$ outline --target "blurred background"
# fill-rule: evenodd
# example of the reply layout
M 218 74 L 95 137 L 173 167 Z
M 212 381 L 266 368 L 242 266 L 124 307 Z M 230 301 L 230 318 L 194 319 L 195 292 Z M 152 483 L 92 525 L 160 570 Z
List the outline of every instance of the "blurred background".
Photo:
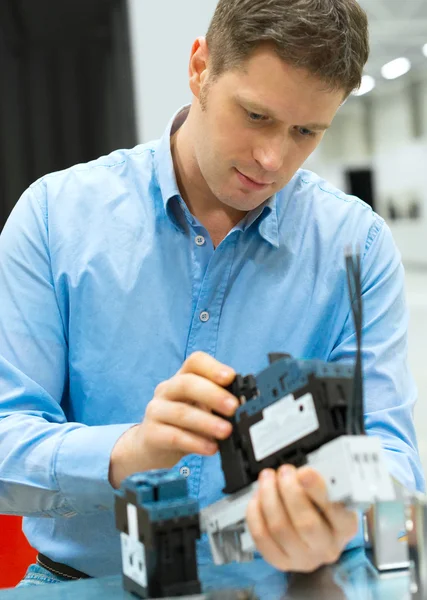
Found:
M 21 193 L 37 178 L 47 173 L 96 158 L 118 148 L 129 147 L 160 137 L 172 114 L 191 99 L 187 71 L 191 46 L 197 36 L 204 35 L 218 0 L 61 0 L 0 0 L 0 230 Z M 371 205 L 389 224 L 401 253 L 407 276 L 407 294 L 411 317 L 409 348 L 410 363 L 419 389 L 419 400 L 415 414 L 421 457 L 427 470 L 427 370 L 423 362 L 427 330 L 427 0 L 358 0 L 369 15 L 372 50 L 360 94 L 350 98 L 340 110 L 330 131 L 305 165 L 348 193 L 356 194 Z M 19 527 L 15 520 L 0 516 L 0 587 L 15 584 L 32 555 L 18 535 Z

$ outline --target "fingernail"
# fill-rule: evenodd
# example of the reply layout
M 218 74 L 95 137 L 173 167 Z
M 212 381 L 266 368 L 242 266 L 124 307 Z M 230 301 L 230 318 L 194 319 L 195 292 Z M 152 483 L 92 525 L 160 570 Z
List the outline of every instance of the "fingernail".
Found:
M 298 478 L 300 483 L 303 487 L 308 488 L 312 486 L 314 482 L 314 477 L 313 473 L 309 472 L 303 472 Z
M 292 478 L 294 475 L 295 469 L 293 466 L 289 465 L 285 465 L 281 467 L 280 472 L 280 476 L 284 479 L 288 480 Z
M 232 427 L 230 423 L 225 421 L 222 421 L 217 424 L 217 431 L 220 435 L 223 434 L 229 434 L 231 430 Z
M 239 406 L 237 398 L 229 397 L 226 398 L 225 402 L 227 409 L 232 410 L 234 410 Z
M 223 380 L 229 380 L 234 373 L 235 372 L 231 369 L 229 369 L 225 368 L 227 369 L 222 369 L 219 374 L 220 378 Z
M 264 481 L 270 481 L 273 477 L 274 473 L 272 471 L 268 470 L 265 470 L 261 472 L 261 480 Z

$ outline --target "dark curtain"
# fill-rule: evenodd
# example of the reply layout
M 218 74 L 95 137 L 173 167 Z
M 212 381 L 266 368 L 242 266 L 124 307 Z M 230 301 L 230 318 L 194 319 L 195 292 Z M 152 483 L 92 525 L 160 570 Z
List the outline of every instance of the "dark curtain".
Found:
M 44 174 L 96 158 L 117 148 L 130 147 L 136 145 L 136 136 L 126 0 L 0 0 L 0 230 L 18 198 L 30 183 Z

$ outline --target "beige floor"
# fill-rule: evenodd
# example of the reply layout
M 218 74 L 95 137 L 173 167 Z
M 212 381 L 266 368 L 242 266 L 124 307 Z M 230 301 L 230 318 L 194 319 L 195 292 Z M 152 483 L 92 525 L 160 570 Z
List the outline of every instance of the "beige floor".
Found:
M 410 366 L 418 387 L 418 402 L 415 411 L 415 421 L 421 458 L 426 476 L 427 476 L 427 270 L 423 272 L 412 271 L 408 269 L 406 273 L 406 279 L 407 297 L 410 313 L 409 342 L 409 358 Z

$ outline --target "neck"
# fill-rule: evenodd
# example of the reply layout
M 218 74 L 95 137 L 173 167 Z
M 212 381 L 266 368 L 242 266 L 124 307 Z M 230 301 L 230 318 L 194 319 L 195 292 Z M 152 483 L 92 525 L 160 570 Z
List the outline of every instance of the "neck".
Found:
M 171 137 L 171 151 L 177 183 L 182 197 L 191 213 L 208 231 L 216 247 L 233 227 L 245 216 L 246 212 L 240 211 L 226 205 L 216 198 L 204 180 L 196 159 L 191 141 L 192 137 L 191 130 L 191 109 L 187 119 L 183 124 Z

